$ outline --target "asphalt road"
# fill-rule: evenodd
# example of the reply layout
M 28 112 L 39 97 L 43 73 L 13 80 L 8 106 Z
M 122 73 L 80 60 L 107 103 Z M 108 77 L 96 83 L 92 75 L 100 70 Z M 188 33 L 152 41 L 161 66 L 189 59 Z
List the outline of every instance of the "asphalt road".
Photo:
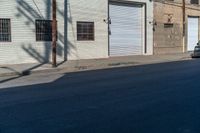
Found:
M 200 133 L 200 69 L 200 59 L 194 60 L 159 64 L 112 69 L 66 74 L 40 74 L 23 77 L 16 77 L 9 80 L 2 79 L 0 93 L 0 133 Z

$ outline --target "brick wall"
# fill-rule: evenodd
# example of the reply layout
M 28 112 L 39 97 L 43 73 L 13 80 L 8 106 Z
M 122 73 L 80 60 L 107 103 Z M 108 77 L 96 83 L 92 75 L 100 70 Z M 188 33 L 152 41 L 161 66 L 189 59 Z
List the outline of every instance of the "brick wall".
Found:
M 183 36 L 182 38 L 183 31 L 182 8 L 182 4 L 177 2 L 179 1 L 174 2 L 154 2 L 154 19 L 155 23 L 154 28 L 154 54 L 179 53 L 188 51 L 187 50 L 187 20 L 188 16 L 194 16 L 196 17 L 200 16 L 200 6 L 196 5 L 186 4 L 186 25 L 185 29 L 186 33 L 185 38 L 185 43 L 183 46 Z

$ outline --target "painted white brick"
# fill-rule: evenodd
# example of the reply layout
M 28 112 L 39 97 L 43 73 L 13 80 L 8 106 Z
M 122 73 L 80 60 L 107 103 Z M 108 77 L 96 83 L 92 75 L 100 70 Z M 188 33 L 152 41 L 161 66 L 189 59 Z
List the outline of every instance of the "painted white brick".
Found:
M 108 0 L 57 0 L 57 5 L 58 9 L 57 11 L 58 33 L 58 54 L 57 56 L 59 61 L 63 61 L 64 59 L 73 60 L 83 59 L 100 58 L 108 58 L 108 26 L 103 20 L 108 18 Z M 34 4 L 33 0 L 0 0 L 0 18 L 11 18 L 12 42 L 5 42 L 7 43 L 0 42 L 0 64 L 13 64 L 39 62 L 47 61 L 51 61 L 51 42 L 36 42 L 35 35 L 35 19 L 51 19 L 51 0 L 35 0 L 38 8 Z M 95 23 L 95 41 L 77 41 L 76 24 L 77 21 L 91 21 Z M 147 53 L 148 55 L 153 53 L 153 35 L 152 24 L 148 23 L 153 21 L 153 3 L 148 0 L 129 0 L 129 1 L 146 3 L 147 12 Z
M 35 20 L 38 19 L 51 19 L 51 0 L 35 0 L 36 3 L 38 7 L 38 10 L 37 8 L 33 2 L 33 0 L 1 0 L 0 3 L 0 18 L 10 18 L 11 20 L 11 30 L 12 42 L 0 42 L 0 64 L 13 64 L 26 63 L 41 62 L 51 60 L 51 42 L 36 42 L 35 33 Z M 62 38 L 63 35 L 64 37 L 64 16 L 63 16 L 59 13 L 57 13 L 58 18 L 58 31 L 59 33 L 58 38 L 59 36 L 58 45 L 58 60 L 64 60 L 64 42 Z M 64 14 L 64 0 L 58 0 L 58 8 L 60 12 Z

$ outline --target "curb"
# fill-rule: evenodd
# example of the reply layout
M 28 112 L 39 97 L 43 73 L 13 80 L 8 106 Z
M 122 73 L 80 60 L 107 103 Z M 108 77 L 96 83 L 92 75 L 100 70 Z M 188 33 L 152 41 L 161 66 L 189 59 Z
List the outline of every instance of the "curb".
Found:
M 10 72 L 0 73 L 0 77 L 9 76 L 27 76 L 33 74 L 41 73 L 50 72 L 48 73 L 53 72 L 57 72 L 63 69 L 57 68 L 55 68 L 51 69 L 53 68 L 49 69 L 37 70 L 27 70 L 19 72 Z
M 68 66 L 52 68 L 40 69 L 26 70 L 18 72 L 10 72 L 0 73 L 0 77 L 9 76 L 25 76 L 33 74 L 44 73 L 52 73 L 56 72 L 67 73 L 79 72 L 86 71 L 94 70 L 109 69 L 114 68 L 127 67 L 134 66 L 145 65 L 152 64 L 163 63 L 174 62 L 187 60 L 191 60 L 193 58 L 187 57 L 182 57 L 178 59 L 169 60 L 163 59 L 159 61 L 145 62 L 136 62 L 132 61 L 126 62 L 121 61 L 119 62 L 112 62 L 101 65 L 97 65 L 91 66 L 93 65 L 83 66 L 74 66 L 72 67 Z

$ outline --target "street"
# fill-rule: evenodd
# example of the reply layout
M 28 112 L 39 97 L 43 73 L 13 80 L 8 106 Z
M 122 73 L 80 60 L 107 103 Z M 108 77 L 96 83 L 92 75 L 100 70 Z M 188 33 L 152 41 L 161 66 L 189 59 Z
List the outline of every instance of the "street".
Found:
M 0 133 L 200 133 L 200 85 L 199 81 L 200 77 L 200 59 L 193 60 L 137 66 L 82 72 L 64 74 L 60 73 L 35 74 L 26 76 L 1 79 L 0 88 Z

